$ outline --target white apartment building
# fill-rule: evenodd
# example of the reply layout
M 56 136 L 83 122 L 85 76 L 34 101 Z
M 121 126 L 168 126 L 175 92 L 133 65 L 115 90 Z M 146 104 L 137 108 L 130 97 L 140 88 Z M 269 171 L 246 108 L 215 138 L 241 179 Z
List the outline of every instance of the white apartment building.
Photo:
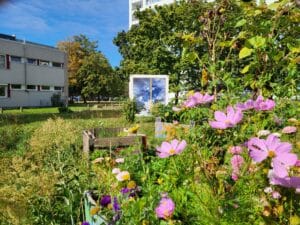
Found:
M 26 106 L 34 107 L 43 106 L 51 106 L 51 98 L 55 93 L 59 93 L 63 101 L 67 101 L 68 91 L 67 62 L 67 57 L 65 53 L 56 48 L 40 44 L 19 40 L 14 36 L 0 34 L 0 108 L 4 108 Z
M 176 0 L 129 0 L 129 28 L 133 25 L 134 25 L 138 24 L 138 20 L 139 19 L 135 18 L 134 13 L 137 9 L 143 10 L 147 8 L 151 8 L 157 5 L 171 4 L 172 3 L 176 2 Z

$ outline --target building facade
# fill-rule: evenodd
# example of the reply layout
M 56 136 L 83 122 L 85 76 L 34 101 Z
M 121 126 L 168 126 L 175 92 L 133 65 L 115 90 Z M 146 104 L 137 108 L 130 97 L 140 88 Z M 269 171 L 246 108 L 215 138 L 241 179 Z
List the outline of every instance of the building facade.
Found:
M 0 34 L 0 107 L 4 108 L 15 107 L 28 107 L 51 106 L 51 97 L 55 94 L 60 94 L 63 102 L 67 102 L 68 92 L 67 61 L 67 55 L 56 48 L 36 43 L 21 41 L 12 36 Z
M 159 5 L 170 4 L 176 2 L 176 0 L 129 0 L 129 28 L 133 25 L 139 24 L 138 23 L 138 19 L 134 16 L 134 12 L 138 9 L 143 10 L 145 9 L 155 7 L 153 6 Z

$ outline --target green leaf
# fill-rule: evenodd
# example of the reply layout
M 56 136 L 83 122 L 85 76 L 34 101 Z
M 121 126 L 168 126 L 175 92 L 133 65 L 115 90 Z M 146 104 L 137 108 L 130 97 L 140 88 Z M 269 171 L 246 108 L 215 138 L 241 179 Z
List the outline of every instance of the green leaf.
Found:
M 248 38 L 248 42 L 256 49 L 257 48 L 261 48 L 265 47 L 266 42 L 266 38 L 264 38 L 260 36 L 255 36 L 253 37 L 249 39 Z
M 290 44 L 288 42 L 287 46 L 291 52 L 292 53 L 300 53 L 300 47 L 294 47 Z
M 250 65 L 248 65 L 244 67 L 240 72 L 243 74 L 247 73 L 249 71 Z
M 281 4 L 279 3 L 273 3 L 268 5 L 268 9 L 276 11 L 277 9 Z
M 246 47 L 244 47 L 244 49 L 243 47 L 239 53 L 239 59 L 242 59 L 251 55 L 253 51 L 253 49 L 250 49 Z
M 235 28 L 240 27 L 246 24 L 247 20 L 245 19 L 241 19 L 243 20 L 238 21 L 236 25 L 235 24 Z

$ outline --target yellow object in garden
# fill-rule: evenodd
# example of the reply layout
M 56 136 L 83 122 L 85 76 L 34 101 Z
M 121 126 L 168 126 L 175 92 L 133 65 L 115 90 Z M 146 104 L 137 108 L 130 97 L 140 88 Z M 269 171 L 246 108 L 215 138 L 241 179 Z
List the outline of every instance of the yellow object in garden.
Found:
M 139 125 L 136 125 L 128 129 L 128 133 L 136 134 L 138 130 L 140 127 Z
M 300 225 L 300 217 L 299 217 L 296 215 L 292 216 L 290 218 L 290 225 Z
M 92 207 L 90 211 L 90 215 L 92 216 L 97 214 L 100 210 L 100 207 L 96 206 L 94 207 Z
M 194 94 L 194 90 L 189 91 L 186 95 L 188 97 L 192 96 Z
M 129 189 L 133 189 L 136 188 L 136 182 L 134 181 L 129 181 L 127 185 L 128 190 Z

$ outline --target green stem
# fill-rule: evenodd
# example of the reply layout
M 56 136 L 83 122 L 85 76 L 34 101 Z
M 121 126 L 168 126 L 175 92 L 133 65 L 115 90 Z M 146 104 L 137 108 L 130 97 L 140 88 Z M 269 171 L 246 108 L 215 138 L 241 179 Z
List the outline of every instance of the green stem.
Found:
M 177 176 L 179 176 L 179 172 L 176 165 L 174 157 L 171 157 L 171 160 L 174 166 Z

